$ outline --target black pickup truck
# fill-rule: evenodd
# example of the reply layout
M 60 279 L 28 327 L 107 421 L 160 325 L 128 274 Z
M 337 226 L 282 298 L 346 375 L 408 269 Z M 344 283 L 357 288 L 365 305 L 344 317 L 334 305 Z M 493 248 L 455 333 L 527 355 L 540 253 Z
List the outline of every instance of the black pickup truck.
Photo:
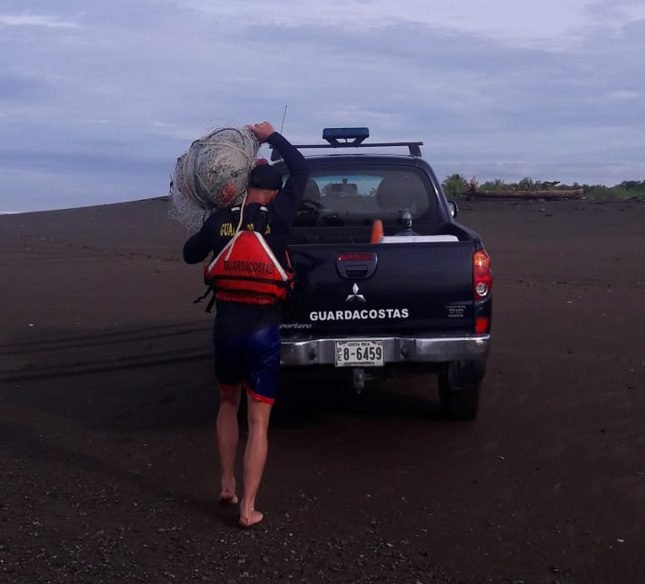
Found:
M 351 374 L 353 388 L 360 393 L 367 379 L 385 373 L 399 374 L 412 369 L 438 374 L 440 406 L 446 416 L 455 419 L 472 419 L 477 415 L 479 394 L 489 350 L 492 308 L 490 259 L 477 232 L 455 222 L 458 210 L 455 202 L 447 200 L 431 166 L 421 158 L 420 142 L 367 143 L 368 128 L 331 128 L 322 132 L 327 144 L 301 145 L 297 148 L 356 148 L 398 146 L 409 150 L 405 155 L 328 154 L 308 157 L 311 174 L 288 245 L 296 270 L 296 288 L 285 308 L 282 327 L 282 369 L 326 367 Z

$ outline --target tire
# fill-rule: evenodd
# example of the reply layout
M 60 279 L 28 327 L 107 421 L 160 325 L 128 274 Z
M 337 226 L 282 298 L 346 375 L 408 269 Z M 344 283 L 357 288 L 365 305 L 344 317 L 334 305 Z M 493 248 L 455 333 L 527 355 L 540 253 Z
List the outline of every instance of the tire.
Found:
M 458 361 L 447 364 L 439 374 L 439 394 L 441 411 L 444 417 L 454 420 L 474 420 L 478 414 L 480 390 L 485 371 L 485 361 Z

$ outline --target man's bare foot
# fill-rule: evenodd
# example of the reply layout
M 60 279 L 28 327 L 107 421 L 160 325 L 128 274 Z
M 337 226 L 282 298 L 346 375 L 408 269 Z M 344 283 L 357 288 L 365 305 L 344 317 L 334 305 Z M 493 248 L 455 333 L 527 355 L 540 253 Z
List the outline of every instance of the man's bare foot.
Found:
M 264 516 L 261 512 L 252 510 L 248 516 L 240 516 L 239 524 L 243 527 L 248 528 L 258 524 L 263 520 Z
M 243 500 L 241 504 L 240 517 L 239 522 L 241 526 L 246 528 L 251 527 L 258 524 L 263 520 L 264 516 L 261 512 L 257 511 L 252 507 L 246 506 Z
M 239 501 L 237 496 L 234 494 L 229 496 L 222 495 L 221 494 L 219 499 L 220 503 L 233 506 L 233 505 L 237 505 Z
M 235 492 L 235 481 L 231 485 L 222 485 L 219 499 L 220 503 L 230 505 L 237 505 L 239 501 L 237 496 Z

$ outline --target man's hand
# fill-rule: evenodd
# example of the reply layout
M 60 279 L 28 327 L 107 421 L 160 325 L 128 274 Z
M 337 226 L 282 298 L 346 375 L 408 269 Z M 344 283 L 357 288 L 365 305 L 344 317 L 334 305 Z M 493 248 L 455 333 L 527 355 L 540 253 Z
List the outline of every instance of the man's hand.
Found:
M 272 134 L 276 131 L 270 123 L 264 120 L 264 122 L 246 126 L 254 134 L 258 141 L 263 142 Z

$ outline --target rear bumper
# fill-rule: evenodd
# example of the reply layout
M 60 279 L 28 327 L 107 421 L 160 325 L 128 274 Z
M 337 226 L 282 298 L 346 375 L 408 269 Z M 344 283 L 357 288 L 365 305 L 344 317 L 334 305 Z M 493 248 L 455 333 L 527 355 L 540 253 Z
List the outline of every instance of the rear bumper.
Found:
M 335 345 L 336 341 L 361 340 L 379 340 L 383 342 L 385 363 L 403 363 L 407 362 L 416 363 L 436 363 L 460 360 L 482 360 L 487 357 L 490 345 L 490 334 L 485 335 L 456 337 L 357 337 L 302 339 L 298 340 L 288 339 L 282 339 L 281 365 L 287 366 L 334 365 L 335 361 Z

